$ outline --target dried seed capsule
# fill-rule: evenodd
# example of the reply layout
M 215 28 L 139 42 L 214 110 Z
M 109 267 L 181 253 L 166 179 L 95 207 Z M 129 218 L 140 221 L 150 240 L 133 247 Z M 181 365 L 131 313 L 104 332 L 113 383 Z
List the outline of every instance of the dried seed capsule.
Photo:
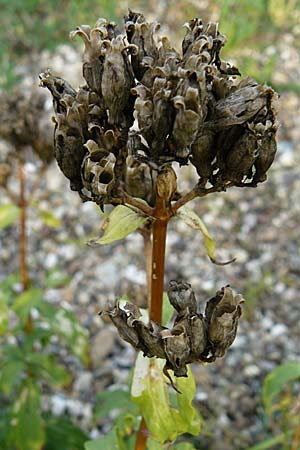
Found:
M 88 149 L 88 153 L 85 157 L 82 164 L 82 182 L 84 187 L 88 192 L 90 197 L 100 204 L 104 203 L 109 195 L 114 186 L 115 181 L 114 170 L 116 159 L 113 153 L 108 152 L 105 148 L 99 146 L 96 142 L 90 140 L 84 145 Z
M 255 168 L 255 174 L 253 180 L 254 183 L 257 183 L 265 181 L 267 177 L 266 173 L 272 164 L 274 160 L 277 149 L 277 145 L 276 141 L 275 134 L 277 130 L 277 123 L 274 124 L 270 123 L 264 128 L 263 134 L 261 138 L 258 142 L 258 155 L 256 159 L 254 164 Z
M 174 372 L 174 376 L 183 377 L 187 376 L 187 372 L 186 365 L 188 361 L 190 352 L 189 343 L 189 339 L 183 327 L 177 326 L 179 327 L 174 327 L 170 334 L 169 331 L 161 333 L 162 335 L 163 342 L 167 361 Z
M 212 175 L 213 169 L 212 163 L 215 157 L 217 152 L 217 148 L 215 144 L 215 136 L 214 132 L 210 130 L 206 130 L 198 135 L 191 147 L 191 160 L 192 164 L 196 167 L 197 173 L 206 181 Z
M 117 329 L 122 339 L 129 343 L 137 349 L 140 339 L 137 332 L 134 328 L 129 326 L 127 322 L 128 318 L 128 314 L 120 306 L 118 302 L 117 302 L 114 307 L 107 309 L 109 310 L 104 310 L 100 312 L 100 315 L 108 315 L 113 323 Z
M 158 173 L 156 182 L 157 196 L 163 199 L 167 202 L 171 201 L 173 196 L 175 193 L 177 188 L 177 184 L 176 179 L 177 179 L 176 174 L 172 167 L 170 165 L 166 166 Z
M 121 125 L 124 120 L 123 114 L 131 96 L 130 89 L 134 86 L 133 76 L 127 55 L 128 51 L 136 51 L 135 46 L 126 46 L 121 35 L 111 41 L 104 41 L 106 47 L 101 84 L 101 90 L 105 104 L 109 111 L 109 124 Z
M 169 281 L 169 287 L 167 292 L 169 300 L 172 305 L 181 316 L 187 309 L 191 315 L 195 315 L 197 312 L 197 305 L 195 295 L 192 289 L 190 284 L 181 281 L 177 282 L 176 280 Z
M 237 333 L 238 321 L 242 312 L 240 304 L 244 301 L 241 295 L 235 295 L 229 286 L 223 288 L 211 299 L 207 302 L 205 314 L 208 332 L 208 338 L 212 346 L 212 352 L 215 357 L 222 357 L 233 342 Z
M 236 183 L 240 183 L 248 174 L 250 169 L 253 165 L 258 155 L 258 142 L 257 138 L 254 133 L 250 130 L 246 129 L 240 138 L 234 143 L 233 148 L 229 152 L 225 158 L 225 169 L 221 171 L 221 175 L 224 179 L 232 181 Z
M 154 200 L 154 185 L 156 177 L 154 173 L 147 164 L 142 163 L 133 158 L 130 155 L 127 159 L 126 168 L 126 175 L 125 182 L 126 192 L 132 196 L 141 198 L 145 200 L 150 204 L 153 204 Z

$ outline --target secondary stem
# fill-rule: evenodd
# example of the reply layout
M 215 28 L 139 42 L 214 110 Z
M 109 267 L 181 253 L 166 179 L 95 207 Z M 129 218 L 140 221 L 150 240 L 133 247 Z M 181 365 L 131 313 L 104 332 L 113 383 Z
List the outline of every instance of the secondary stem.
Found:
M 24 291 L 28 290 L 29 286 L 27 264 L 27 236 L 26 232 L 27 210 L 27 205 L 25 193 L 25 185 L 24 166 L 23 161 L 19 158 L 19 168 L 18 172 L 19 176 L 20 194 L 19 201 L 19 207 L 21 208 L 20 223 L 20 240 L 19 244 L 20 252 L 20 267 L 22 286 Z M 33 325 L 32 322 L 32 318 L 29 312 L 25 326 L 26 333 L 31 334 Z

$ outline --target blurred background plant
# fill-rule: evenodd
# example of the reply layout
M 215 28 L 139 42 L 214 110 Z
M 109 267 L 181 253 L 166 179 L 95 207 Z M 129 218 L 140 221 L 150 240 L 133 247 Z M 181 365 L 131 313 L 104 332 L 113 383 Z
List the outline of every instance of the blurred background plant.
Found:
M 290 73 L 285 80 L 278 79 L 275 72 L 278 53 L 277 48 L 285 44 L 281 37 L 285 33 L 292 33 L 297 40 L 300 34 L 300 0 L 245 0 L 241 3 L 237 0 L 215 0 L 214 2 L 189 0 L 179 1 L 163 1 L 133 0 L 129 6 L 149 13 L 156 17 L 164 17 L 164 23 L 171 31 L 176 30 L 178 42 L 180 37 L 174 24 L 183 23 L 189 17 L 201 17 L 206 20 L 219 20 L 223 33 L 230 38 L 223 56 L 235 58 L 238 66 L 243 68 L 243 72 L 252 76 L 260 82 L 268 82 L 277 90 L 289 89 L 299 91 L 299 82 Z M 29 65 L 35 55 L 46 49 L 53 51 L 61 44 L 65 44 L 68 31 L 75 28 L 80 23 L 94 23 L 96 17 L 104 16 L 119 22 L 127 7 L 126 2 L 117 0 L 98 0 L 54 1 L 48 2 L 41 0 L 11 1 L 1 0 L 0 37 L 0 63 L 1 71 L 0 84 L 7 89 L 13 86 L 24 74 L 21 66 L 24 61 Z
M 206 422 L 200 437 L 186 437 L 188 448 L 223 450 L 241 450 L 257 444 L 252 450 L 288 448 L 294 450 L 299 449 L 298 375 L 284 381 L 269 406 L 265 386 L 272 384 L 266 374 L 274 369 L 291 374 L 290 366 L 279 366 L 284 361 L 299 360 L 299 267 L 297 227 L 299 212 L 299 130 L 300 0 L 216 0 L 211 2 L 190 0 L 168 1 L 133 0 L 129 6 L 146 14 L 150 20 L 159 19 L 167 32 L 179 43 L 185 31 L 176 35 L 182 24 L 194 16 L 221 22 L 221 31 L 229 38 L 225 50 L 244 74 L 250 74 L 260 82 L 266 82 L 282 93 L 280 142 L 278 156 L 268 182 L 254 200 L 252 192 L 241 197 L 234 191 L 224 200 L 200 202 L 198 210 L 214 235 L 224 247 L 224 258 L 229 258 L 231 248 L 238 259 L 237 269 L 226 270 L 218 280 L 201 260 L 197 251 L 186 254 L 196 244 L 193 236 L 185 247 L 180 237 L 187 232 L 183 226 L 174 226 L 169 238 L 168 278 L 186 276 L 193 279 L 198 292 L 212 294 L 212 285 L 228 280 L 242 291 L 248 290 L 249 303 L 238 340 L 225 362 L 216 368 L 194 367 L 197 384 L 196 404 Z M 42 165 L 27 147 L 24 169 L 29 201 L 27 227 L 29 242 L 29 297 L 23 293 L 19 274 L 7 276 L 18 271 L 19 209 L 18 200 L 14 203 L 8 192 L 1 191 L 0 229 L 1 259 L 1 373 L 0 447 L 9 450 L 16 448 L 32 450 L 24 439 L 24 448 L 19 445 L 27 431 L 28 410 L 34 409 L 30 426 L 36 422 L 36 442 L 45 449 L 68 450 L 82 449 L 88 433 L 92 439 L 108 434 L 113 427 L 126 443 L 135 425 L 135 411 L 124 411 L 129 370 L 134 354 L 118 340 L 113 330 L 102 329 L 96 316 L 100 304 L 126 290 L 145 304 L 144 283 L 139 255 L 143 245 L 128 238 L 125 243 L 100 251 L 84 247 L 89 236 L 96 235 L 90 224 L 100 216 L 89 204 L 83 205 L 71 194 L 56 167 L 48 166 L 41 178 L 34 201 L 30 195 Z M 49 65 L 49 51 L 57 62 L 57 73 L 68 78 L 68 69 L 81 84 L 77 65 L 81 66 L 77 43 L 66 44 L 69 32 L 81 23 L 94 24 L 97 17 L 107 17 L 118 22 L 127 11 L 127 2 L 114 0 L 47 2 L 43 0 L 0 0 L 0 84 L 3 91 L 11 90 L 17 85 L 38 84 L 37 74 Z M 57 336 L 54 318 L 62 302 L 73 324 L 81 323 L 89 333 L 92 365 L 88 367 L 71 355 L 75 348 L 66 345 L 66 336 Z M 9 187 L 17 198 L 19 194 L 17 159 L 12 164 L 14 176 L 10 178 Z M 32 309 L 33 328 L 37 331 L 34 339 L 25 334 L 24 317 Z M 12 417 L 22 425 L 12 441 L 8 431 Z M 1 159 L 11 144 L 1 141 Z M 90 413 L 96 391 L 97 395 L 94 419 Z M 116 271 L 123 280 L 120 287 L 115 276 Z M 261 389 L 263 393 L 263 406 L 257 394 Z M 74 418 L 84 431 L 74 428 Z M 107 398 L 116 400 L 105 407 Z M 60 280 L 50 284 L 48 277 Z M 32 379 L 25 375 L 33 371 Z

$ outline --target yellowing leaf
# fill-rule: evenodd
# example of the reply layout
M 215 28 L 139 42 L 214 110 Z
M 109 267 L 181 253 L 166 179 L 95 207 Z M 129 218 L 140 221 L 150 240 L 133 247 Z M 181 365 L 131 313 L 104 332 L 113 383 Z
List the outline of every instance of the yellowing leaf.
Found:
M 202 234 L 204 238 L 204 243 L 207 253 L 209 257 L 212 262 L 218 265 L 225 265 L 234 262 L 235 258 L 225 262 L 220 262 L 216 260 L 215 255 L 215 242 L 209 233 L 204 222 L 200 218 L 193 210 L 186 206 L 182 206 L 177 212 L 176 216 L 180 218 L 189 226 L 194 229 L 199 230 Z
M 123 205 L 117 205 L 105 220 L 102 226 L 103 235 L 99 238 L 90 241 L 90 245 L 104 245 L 109 244 L 115 241 L 122 239 L 143 225 L 148 220 L 147 216 L 143 215 L 142 213 Z
M 192 401 L 195 393 L 195 383 L 191 372 L 189 368 L 188 377 L 184 380 L 178 379 L 177 384 L 182 393 L 176 393 L 178 409 L 171 407 L 170 402 L 168 384 L 162 370 L 164 364 L 163 360 L 144 358 L 140 352 L 137 358 L 134 373 L 131 392 L 132 398 L 139 406 L 144 417 L 151 435 L 155 439 L 161 443 L 175 440 L 178 435 L 185 433 L 189 433 L 195 435 L 199 433 L 201 421 L 196 411 L 192 405 Z
M 6 227 L 10 225 L 20 216 L 21 210 L 20 208 L 13 204 L 7 204 L 0 206 L 0 229 L 6 228 Z

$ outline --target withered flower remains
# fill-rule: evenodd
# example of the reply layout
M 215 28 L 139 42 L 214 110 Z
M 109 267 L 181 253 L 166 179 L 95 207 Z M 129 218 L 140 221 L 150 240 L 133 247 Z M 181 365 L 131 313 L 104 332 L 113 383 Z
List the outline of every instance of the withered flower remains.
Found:
M 121 337 L 149 357 L 158 357 L 166 360 L 164 372 L 167 376 L 167 370 L 172 370 L 177 377 L 187 376 L 186 365 L 193 362 L 213 362 L 218 357 L 224 356 L 227 350 L 234 340 L 237 332 L 238 320 L 242 312 L 240 305 L 244 300 L 240 294 L 235 295 L 229 286 L 224 287 L 212 298 L 206 303 L 205 316 L 199 312 L 199 305 L 190 284 L 183 282 L 171 281 L 168 290 L 169 301 L 176 310 L 176 317 L 172 329 L 164 327 L 153 321 L 147 325 L 140 319 L 141 313 L 137 306 L 127 303 L 123 308 L 117 303 L 100 314 L 108 314 L 112 322 L 118 330 Z
M 117 303 L 105 311 L 124 339 L 149 357 L 158 357 L 166 360 L 165 373 L 172 369 L 178 378 L 187 374 L 186 365 L 194 361 L 211 362 L 224 355 L 235 339 L 243 299 L 226 286 L 207 302 L 204 314 L 199 311 L 199 306 L 189 283 L 174 281 L 170 283 L 168 294 L 170 302 L 176 311 L 176 318 L 171 329 L 160 325 L 164 267 L 164 253 L 167 223 L 185 203 L 196 197 L 219 191 L 223 191 L 232 186 L 253 186 L 264 181 L 275 156 L 277 123 L 274 102 L 276 95 L 270 87 L 259 84 L 250 77 L 240 80 L 239 69 L 221 60 L 220 52 L 226 41 L 215 23 L 203 24 L 200 19 L 194 19 L 187 23 L 181 53 L 174 49 L 166 36 L 159 37 L 155 34 L 160 26 L 156 23 L 148 23 L 142 14 L 130 11 L 125 18 L 125 33 L 120 32 L 114 23 L 99 18 L 94 28 L 84 25 L 71 32 L 71 37 L 81 36 L 85 44 L 83 72 L 86 84 L 76 90 L 66 81 L 47 72 L 40 75 L 41 85 L 48 88 L 52 94 L 55 114 L 55 156 L 61 170 L 70 181 L 71 189 L 77 191 L 83 200 L 92 200 L 102 208 L 105 204 L 123 204 L 142 211 L 152 233 L 152 254 L 149 290 L 151 295 L 150 308 L 150 320 L 146 325 L 142 320 L 139 308 L 128 303 L 123 308 Z M 193 164 L 199 176 L 198 184 L 188 193 L 183 195 L 177 191 L 177 177 L 173 168 L 174 163 L 181 165 Z M 200 228 L 208 240 L 206 228 L 200 224 Z
M 125 33 L 121 33 L 114 23 L 99 18 L 94 28 L 84 25 L 71 32 L 71 37 L 81 36 L 85 45 L 83 71 L 86 84 L 77 91 L 64 80 L 47 72 L 40 75 L 41 84 L 51 90 L 55 112 L 55 156 L 62 171 L 69 180 L 72 189 L 78 191 L 83 200 L 92 200 L 100 205 L 112 203 L 124 192 L 144 199 L 151 205 L 156 194 L 153 187 L 157 174 L 166 165 L 177 162 L 181 165 L 190 163 L 194 165 L 199 176 L 198 190 L 200 194 L 210 189 L 223 190 L 231 186 L 255 186 L 266 179 L 266 173 L 273 161 L 276 150 L 275 136 L 277 124 L 273 101 L 277 96 L 270 87 L 259 84 L 249 77 L 239 81 L 240 74 L 237 68 L 221 60 L 220 52 L 226 41 L 215 22 L 204 25 L 200 19 L 194 19 L 185 24 L 187 31 L 182 43 L 182 53 L 174 50 L 166 36 L 157 37 L 156 32 L 159 27 L 158 23 L 148 23 L 142 14 L 130 11 L 125 18 Z

